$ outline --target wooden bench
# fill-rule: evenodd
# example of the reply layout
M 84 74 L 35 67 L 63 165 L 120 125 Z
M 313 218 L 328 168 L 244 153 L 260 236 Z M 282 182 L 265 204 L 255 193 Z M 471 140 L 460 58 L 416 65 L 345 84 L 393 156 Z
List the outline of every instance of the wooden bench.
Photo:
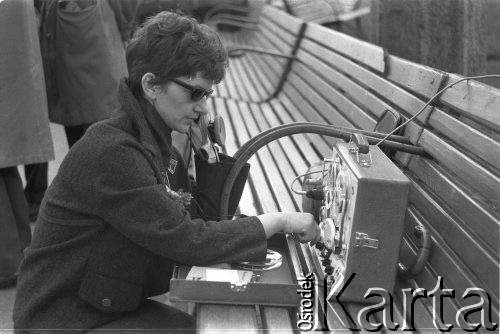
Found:
M 427 100 L 449 84 L 462 79 L 459 75 L 443 72 L 390 55 L 383 49 L 313 23 L 307 23 L 265 5 L 256 31 L 241 30 L 232 34 L 225 34 L 224 38 L 229 44 L 268 50 L 268 54 L 249 52 L 231 60 L 227 78 L 217 89 L 218 97 L 212 99 L 213 109 L 225 118 L 228 135 L 226 150 L 231 154 L 251 138 L 265 130 L 286 123 L 307 121 L 368 130 L 372 130 L 385 109 L 397 110 L 406 120 L 424 107 Z M 406 126 L 403 134 L 414 144 L 424 147 L 431 157 L 423 157 L 397 152 L 392 159 L 409 178 L 411 185 L 400 258 L 405 265 L 412 266 L 420 241 L 413 232 L 416 225 L 421 224 L 431 231 L 432 237 L 432 253 L 424 270 L 410 280 L 399 279 L 395 290 L 420 287 L 431 291 L 436 285 L 439 276 L 444 277 L 444 287 L 455 291 L 457 298 L 444 301 L 444 321 L 456 325 L 455 316 L 459 308 L 469 304 L 460 298 L 469 286 L 482 288 L 490 294 L 494 320 L 498 324 L 499 281 L 500 151 L 500 91 L 477 81 L 463 81 L 444 91 L 412 122 Z M 312 164 L 332 155 L 332 146 L 338 139 L 307 134 L 299 134 L 270 143 L 250 159 L 251 167 L 249 180 L 240 203 L 241 212 L 250 215 L 274 211 L 301 211 L 302 197 L 290 191 L 289 184 L 295 176 L 305 173 Z M 416 300 L 415 326 L 420 329 L 435 328 L 432 316 L 432 298 Z M 350 323 L 335 303 L 329 303 L 329 328 L 344 329 Z M 403 298 L 400 293 L 396 298 L 396 321 L 405 319 L 402 303 Z M 363 305 L 351 304 L 348 308 L 355 313 Z M 293 58 L 272 57 L 273 52 L 287 55 Z M 297 246 L 297 252 L 305 252 L 305 246 Z M 294 324 L 293 316 L 285 321 Z
M 351 26 L 352 33 L 359 38 L 364 36 L 361 19 L 371 13 L 369 4 L 362 0 L 283 0 L 283 6 L 286 12 L 307 22 L 311 22 L 323 25 L 336 30 L 345 32 L 348 31 L 347 26 Z

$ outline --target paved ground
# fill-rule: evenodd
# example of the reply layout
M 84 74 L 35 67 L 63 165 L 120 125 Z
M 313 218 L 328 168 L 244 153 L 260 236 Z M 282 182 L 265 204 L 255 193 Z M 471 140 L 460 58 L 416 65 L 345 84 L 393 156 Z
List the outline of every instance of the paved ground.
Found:
M 49 163 L 49 183 L 53 179 L 62 160 L 68 151 L 68 147 L 63 127 L 55 124 L 51 124 L 51 129 L 53 138 L 55 153 L 55 160 Z M 12 326 L 12 309 L 16 291 L 14 287 L 10 289 L 0 290 L 0 333 L 2 334 L 11 332 Z M 21 175 L 24 175 L 21 166 Z M 31 225 L 32 229 L 34 228 L 34 224 Z

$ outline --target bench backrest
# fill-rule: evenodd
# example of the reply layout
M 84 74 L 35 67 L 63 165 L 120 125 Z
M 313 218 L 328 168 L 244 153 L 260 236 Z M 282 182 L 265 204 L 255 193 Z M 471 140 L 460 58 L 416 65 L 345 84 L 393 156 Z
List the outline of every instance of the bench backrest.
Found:
M 400 252 L 403 262 L 410 264 L 419 242 L 412 232 L 417 221 L 432 231 L 433 246 L 432 255 L 426 268 L 416 279 L 419 285 L 430 290 L 434 287 L 438 276 L 443 276 L 447 287 L 455 290 L 459 296 L 469 287 L 480 287 L 493 294 L 493 305 L 498 305 L 499 281 L 498 268 L 499 264 L 500 162 L 500 90 L 474 81 L 464 81 L 443 92 L 415 121 L 407 125 L 404 133 L 415 144 L 423 146 L 432 158 L 426 158 L 397 153 L 393 159 L 412 181 L 406 218 L 405 238 Z M 288 110 L 293 121 L 309 121 L 330 123 L 335 125 L 372 130 L 385 109 L 396 110 L 408 119 L 423 107 L 427 100 L 448 84 L 461 79 L 459 75 L 447 73 L 389 55 L 382 48 L 315 24 L 308 24 L 296 55 L 298 60 L 293 63 L 282 90 L 277 98 Z M 326 157 L 331 156 L 331 146 L 312 139 L 311 143 Z M 331 144 L 332 140 L 326 137 L 325 142 Z M 457 303 L 451 306 L 456 309 L 461 305 Z

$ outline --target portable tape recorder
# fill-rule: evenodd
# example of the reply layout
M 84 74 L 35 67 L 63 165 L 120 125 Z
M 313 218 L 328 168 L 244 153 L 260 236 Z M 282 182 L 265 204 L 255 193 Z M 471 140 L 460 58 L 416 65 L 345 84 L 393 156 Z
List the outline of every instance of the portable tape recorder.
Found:
M 316 274 L 326 285 L 326 293 L 329 299 L 337 295 L 343 287 L 342 299 L 347 301 L 366 302 L 364 295 L 370 287 L 382 288 L 389 292 L 393 290 L 396 277 L 400 243 L 402 237 L 409 185 L 409 180 L 391 160 L 376 146 L 367 144 L 362 137 L 357 137 L 358 143 L 339 143 L 334 147 L 332 159 L 324 159 L 322 164 L 311 167 L 310 171 L 320 173 L 320 177 L 313 178 L 315 174 L 311 173 L 304 183 L 304 190 L 322 192 L 322 201 L 305 199 L 302 210 L 314 213 L 319 221 L 321 232 L 321 241 L 314 246 L 309 246 L 309 255 Z

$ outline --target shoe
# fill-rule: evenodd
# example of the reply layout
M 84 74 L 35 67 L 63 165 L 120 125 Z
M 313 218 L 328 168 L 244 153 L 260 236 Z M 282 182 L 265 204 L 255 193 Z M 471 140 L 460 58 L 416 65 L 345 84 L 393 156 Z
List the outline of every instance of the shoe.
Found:
M 17 283 L 17 273 L 3 278 L 0 278 L 0 290 L 3 289 L 7 289 L 13 287 L 15 287 Z

